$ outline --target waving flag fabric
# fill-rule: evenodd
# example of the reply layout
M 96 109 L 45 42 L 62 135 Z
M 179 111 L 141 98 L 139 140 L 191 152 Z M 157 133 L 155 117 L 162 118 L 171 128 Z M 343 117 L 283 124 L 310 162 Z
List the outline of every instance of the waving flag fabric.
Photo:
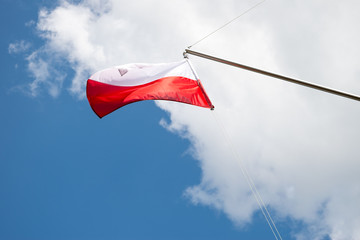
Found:
M 214 108 L 202 86 L 200 80 L 197 80 L 187 60 L 172 63 L 152 64 L 134 63 L 105 69 L 94 74 L 88 79 L 86 91 L 88 100 L 95 113 L 101 118 L 121 107 L 134 102 L 145 100 L 167 100 L 180 102 L 194 105 L 206 108 Z

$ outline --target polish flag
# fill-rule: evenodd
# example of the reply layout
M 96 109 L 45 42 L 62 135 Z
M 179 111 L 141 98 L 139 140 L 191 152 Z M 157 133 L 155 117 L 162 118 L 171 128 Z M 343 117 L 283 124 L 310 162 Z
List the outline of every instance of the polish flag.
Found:
M 94 74 L 88 79 L 86 90 L 88 100 L 95 113 L 101 118 L 121 107 L 131 103 L 146 100 L 167 100 L 180 102 L 213 109 L 213 106 L 201 84 L 200 80 L 197 79 L 187 59 L 179 62 L 156 64 L 147 64 L 139 63 L 123 65 L 105 69 Z

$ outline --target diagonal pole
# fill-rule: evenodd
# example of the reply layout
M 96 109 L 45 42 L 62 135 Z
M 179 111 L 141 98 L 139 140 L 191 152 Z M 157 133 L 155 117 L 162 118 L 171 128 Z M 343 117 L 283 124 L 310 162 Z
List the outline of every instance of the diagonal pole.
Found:
M 185 49 L 185 53 L 193 55 L 218 62 L 247 70 L 271 77 L 279 79 L 300 85 L 318 90 L 343 97 L 358 101 L 360 101 L 360 96 L 359 96 L 341 91 L 315 84 L 300 80 L 288 77 L 274 73 L 255 68 L 241 64 L 230 61 L 212 56 L 208 55 L 195 51 L 189 49 Z

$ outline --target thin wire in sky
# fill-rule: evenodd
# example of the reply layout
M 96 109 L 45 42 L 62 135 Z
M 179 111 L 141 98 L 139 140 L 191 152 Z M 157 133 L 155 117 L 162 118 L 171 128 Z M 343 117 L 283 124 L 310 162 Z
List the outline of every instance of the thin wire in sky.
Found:
M 245 178 L 252 193 L 268 225 L 276 240 L 282 240 L 282 237 L 276 226 L 276 225 L 267 208 L 252 178 L 248 172 L 245 166 L 242 162 L 240 157 L 235 149 L 230 137 L 219 117 L 216 115 L 216 111 L 213 111 L 213 116 L 219 127 L 221 131 L 225 141 L 231 150 L 234 156 L 238 161 L 238 163 L 242 173 Z
M 212 35 L 218 31 L 225 27 L 239 18 L 249 12 L 254 9 L 258 6 L 266 1 L 267 0 L 264 0 L 256 4 L 239 15 L 218 28 L 212 32 L 208 34 L 188 47 L 189 49 L 195 45 L 199 43 Z

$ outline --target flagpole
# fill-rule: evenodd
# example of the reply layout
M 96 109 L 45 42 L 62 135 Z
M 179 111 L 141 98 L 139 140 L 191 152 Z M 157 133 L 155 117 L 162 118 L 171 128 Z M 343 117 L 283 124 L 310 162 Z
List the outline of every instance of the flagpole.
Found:
M 292 78 L 259 69 L 241 64 L 230 61 L 212 56 L 195 51 L 186 48 L 184 54 L 189 54 L 207 59 L 225 64 L 239 68 L 254 72 L 271 77 L 286 81 L 314 89 L 332 94 L 347 98 L 358 101 L 360 101 L 360 96 L 355 95 L 341 91 L 330 88 L 315 84 Z

